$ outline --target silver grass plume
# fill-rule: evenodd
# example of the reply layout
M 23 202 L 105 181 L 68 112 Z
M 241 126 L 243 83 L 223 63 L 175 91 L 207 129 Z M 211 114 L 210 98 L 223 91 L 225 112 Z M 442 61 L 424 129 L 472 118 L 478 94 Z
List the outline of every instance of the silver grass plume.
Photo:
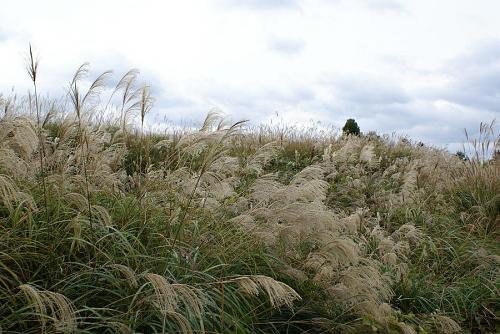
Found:
M 60 293 L 44 290 L 40 290 L 29 284 L 23 284 L 18 287 L 25 297 L 26 300 L 35 311 L 35 314 L 38 318 L 41 324 L 42 332 L 46 332 L 47 319 L 51 319 L 55 332 L 68 333 L 75 332 L 77 328 L 76 311 L 70 300 Z
M 259 295 L 259 291 L 261 290 L 265 291 L 269 298 L 270 303 L 274 307 L 279 307 L 285 305 L 292 308 L 294 300 L 299 300 L 302 298 L 294 290 L 283 282 L 277 281 L 270 277 L 261 275 L 253 275 L 251 276 L 243 276 L 231 279 L 227 282 L 233 282 L 238 284 L 240 288 L 248 294 L 256 296 Z

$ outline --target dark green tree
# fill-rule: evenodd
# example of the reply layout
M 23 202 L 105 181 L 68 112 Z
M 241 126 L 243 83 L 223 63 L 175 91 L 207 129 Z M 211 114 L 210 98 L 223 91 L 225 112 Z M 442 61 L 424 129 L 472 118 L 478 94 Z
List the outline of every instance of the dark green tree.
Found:
M 469 159 L 464 152 L 460 151 L 457 151 L 455 154 L 457 157 L 463 161 L 468 161 Z
M 342 129 L 344 134 L 348 135 L 350 134 L 358 136 L 360 135 L 360 129 L 357 123 L 354 119 L 348 119 Z
M 493 161 L 500 161 L 500 150 L 498 149 L 496 149 L 493 154 Z

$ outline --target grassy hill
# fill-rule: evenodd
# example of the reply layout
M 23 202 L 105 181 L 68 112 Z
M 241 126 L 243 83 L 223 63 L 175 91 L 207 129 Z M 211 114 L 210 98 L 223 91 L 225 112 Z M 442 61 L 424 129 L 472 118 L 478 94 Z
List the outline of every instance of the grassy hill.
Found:
M 105 76 L 98 78 L 88 91 L 81 91 L 80 80 L 86 69 L 81 67 L 71 84 L 69 104 L 40 101 L 37 95 L 14 101 L 1 97 L 0 142 L 0 333 L 406 333 L 496 333 L 499 329 L 499 260 L 500 167 L 498 160 L 487 160 L 485 151 L 500 147 L 491 127 L 482 126 L 482 141 L 473 143 L 476 155 L 465 161 L 445 151 L 414 144 L 410 140 L 371 135 L 341 136 L 326 132 L 307 132 L 277 127 L 246 127 L 244 122 L 227 125 L 221 116 L 211 112 L 200 129 L 161 134 L 144 133 L 141 129 L 152 101 L 147 88 L 132 89 L 134 73 L 124 76 L 116 88 L 117 105 L 109 107 L 122 112 L 116 120 L 103 120 L 103 106 L 96 101 Z M 138 114 L 139 124 L 133 125 L 126 116 Z

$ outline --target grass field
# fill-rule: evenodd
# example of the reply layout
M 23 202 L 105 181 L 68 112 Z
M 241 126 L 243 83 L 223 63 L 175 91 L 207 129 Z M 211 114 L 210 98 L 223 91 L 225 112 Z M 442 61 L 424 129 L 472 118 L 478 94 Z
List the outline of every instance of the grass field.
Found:
M 220 115 L 210 112 L 200 129 L 153 133 L 143 130 L 153 101 L 148 87 L 136 87 L 137 72 L 131 71 L 120 80 L 109 103 L 99 97 L 105 86 L 107 72 L 90 85 L 82 84 L 88 68 L 83 65 L 72 79 L 66 103 L 38 98 L 37 63 L 30 58 L 28 69 L 36 92 L 24 98 L 0 97 L 0 320 L 0 333 L 477 333 L 499 332 L 499 254 L 500 170 L 499 159 L 489 159 L 488 152 L 499 149 L 499 137 L 493 133 L 493 125 L 481 125 L 481 139 L 469 139 L 471 158 L 465 161 L 442 150 L 419 145 L 407 139 L 376 135 L 342 136 L 327 131 L 294 129 L 278 126 L 248 127 L 244 121 L 228 125 Z

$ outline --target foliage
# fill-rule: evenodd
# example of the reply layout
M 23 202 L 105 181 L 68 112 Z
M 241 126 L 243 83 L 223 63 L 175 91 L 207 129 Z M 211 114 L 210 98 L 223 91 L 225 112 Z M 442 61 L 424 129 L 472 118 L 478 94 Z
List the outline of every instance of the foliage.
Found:
M 464 152 L 462 151 L 457 151 L 455 154 L 460 160 L 467 161 L 468 159 L 468 158 Z
M 147 113 L 153 104 L 147 87 L 134 88 L 138 73 L 135 69 L 122 77 L 106 106 L 99 102 L 107 73 L 88 85 L 80 85 L 86 72 L 80 68 L 71 84 L 72 105 L 37 99 L 0 99 L 4 113 L 0 121 L 0 332 L 5 333 L 135 333 L 177 332 L 238 333 L 492 333 L 498 330 L 499 249 L 498 244 L 500 177 L 498 160 L 487 160 L 482 153 L 473 154 L 467 162 L 447 152 L 411 143 L 405 139 L 376 136 L 341 136 L 312 129 L 304 131 L 279 125 L 250 128 L 243 121 L 228 125 L 220 114 L 210 113 L 199 128 L 157 133 L 147 132 Z M 483 140 L 497 149 L 498 140 L 487 127 L 482 126 Z M 106 118 L 115 109 L 117 117 Z M 36 75 L 30 75 L 36 87 Z
M 357 123 L 354 119 L 348 119 L 345 124 L 342 130 L 344 134 L 349 135 L 349 134 L 359 136 L 360 134 L 360 129 Z

